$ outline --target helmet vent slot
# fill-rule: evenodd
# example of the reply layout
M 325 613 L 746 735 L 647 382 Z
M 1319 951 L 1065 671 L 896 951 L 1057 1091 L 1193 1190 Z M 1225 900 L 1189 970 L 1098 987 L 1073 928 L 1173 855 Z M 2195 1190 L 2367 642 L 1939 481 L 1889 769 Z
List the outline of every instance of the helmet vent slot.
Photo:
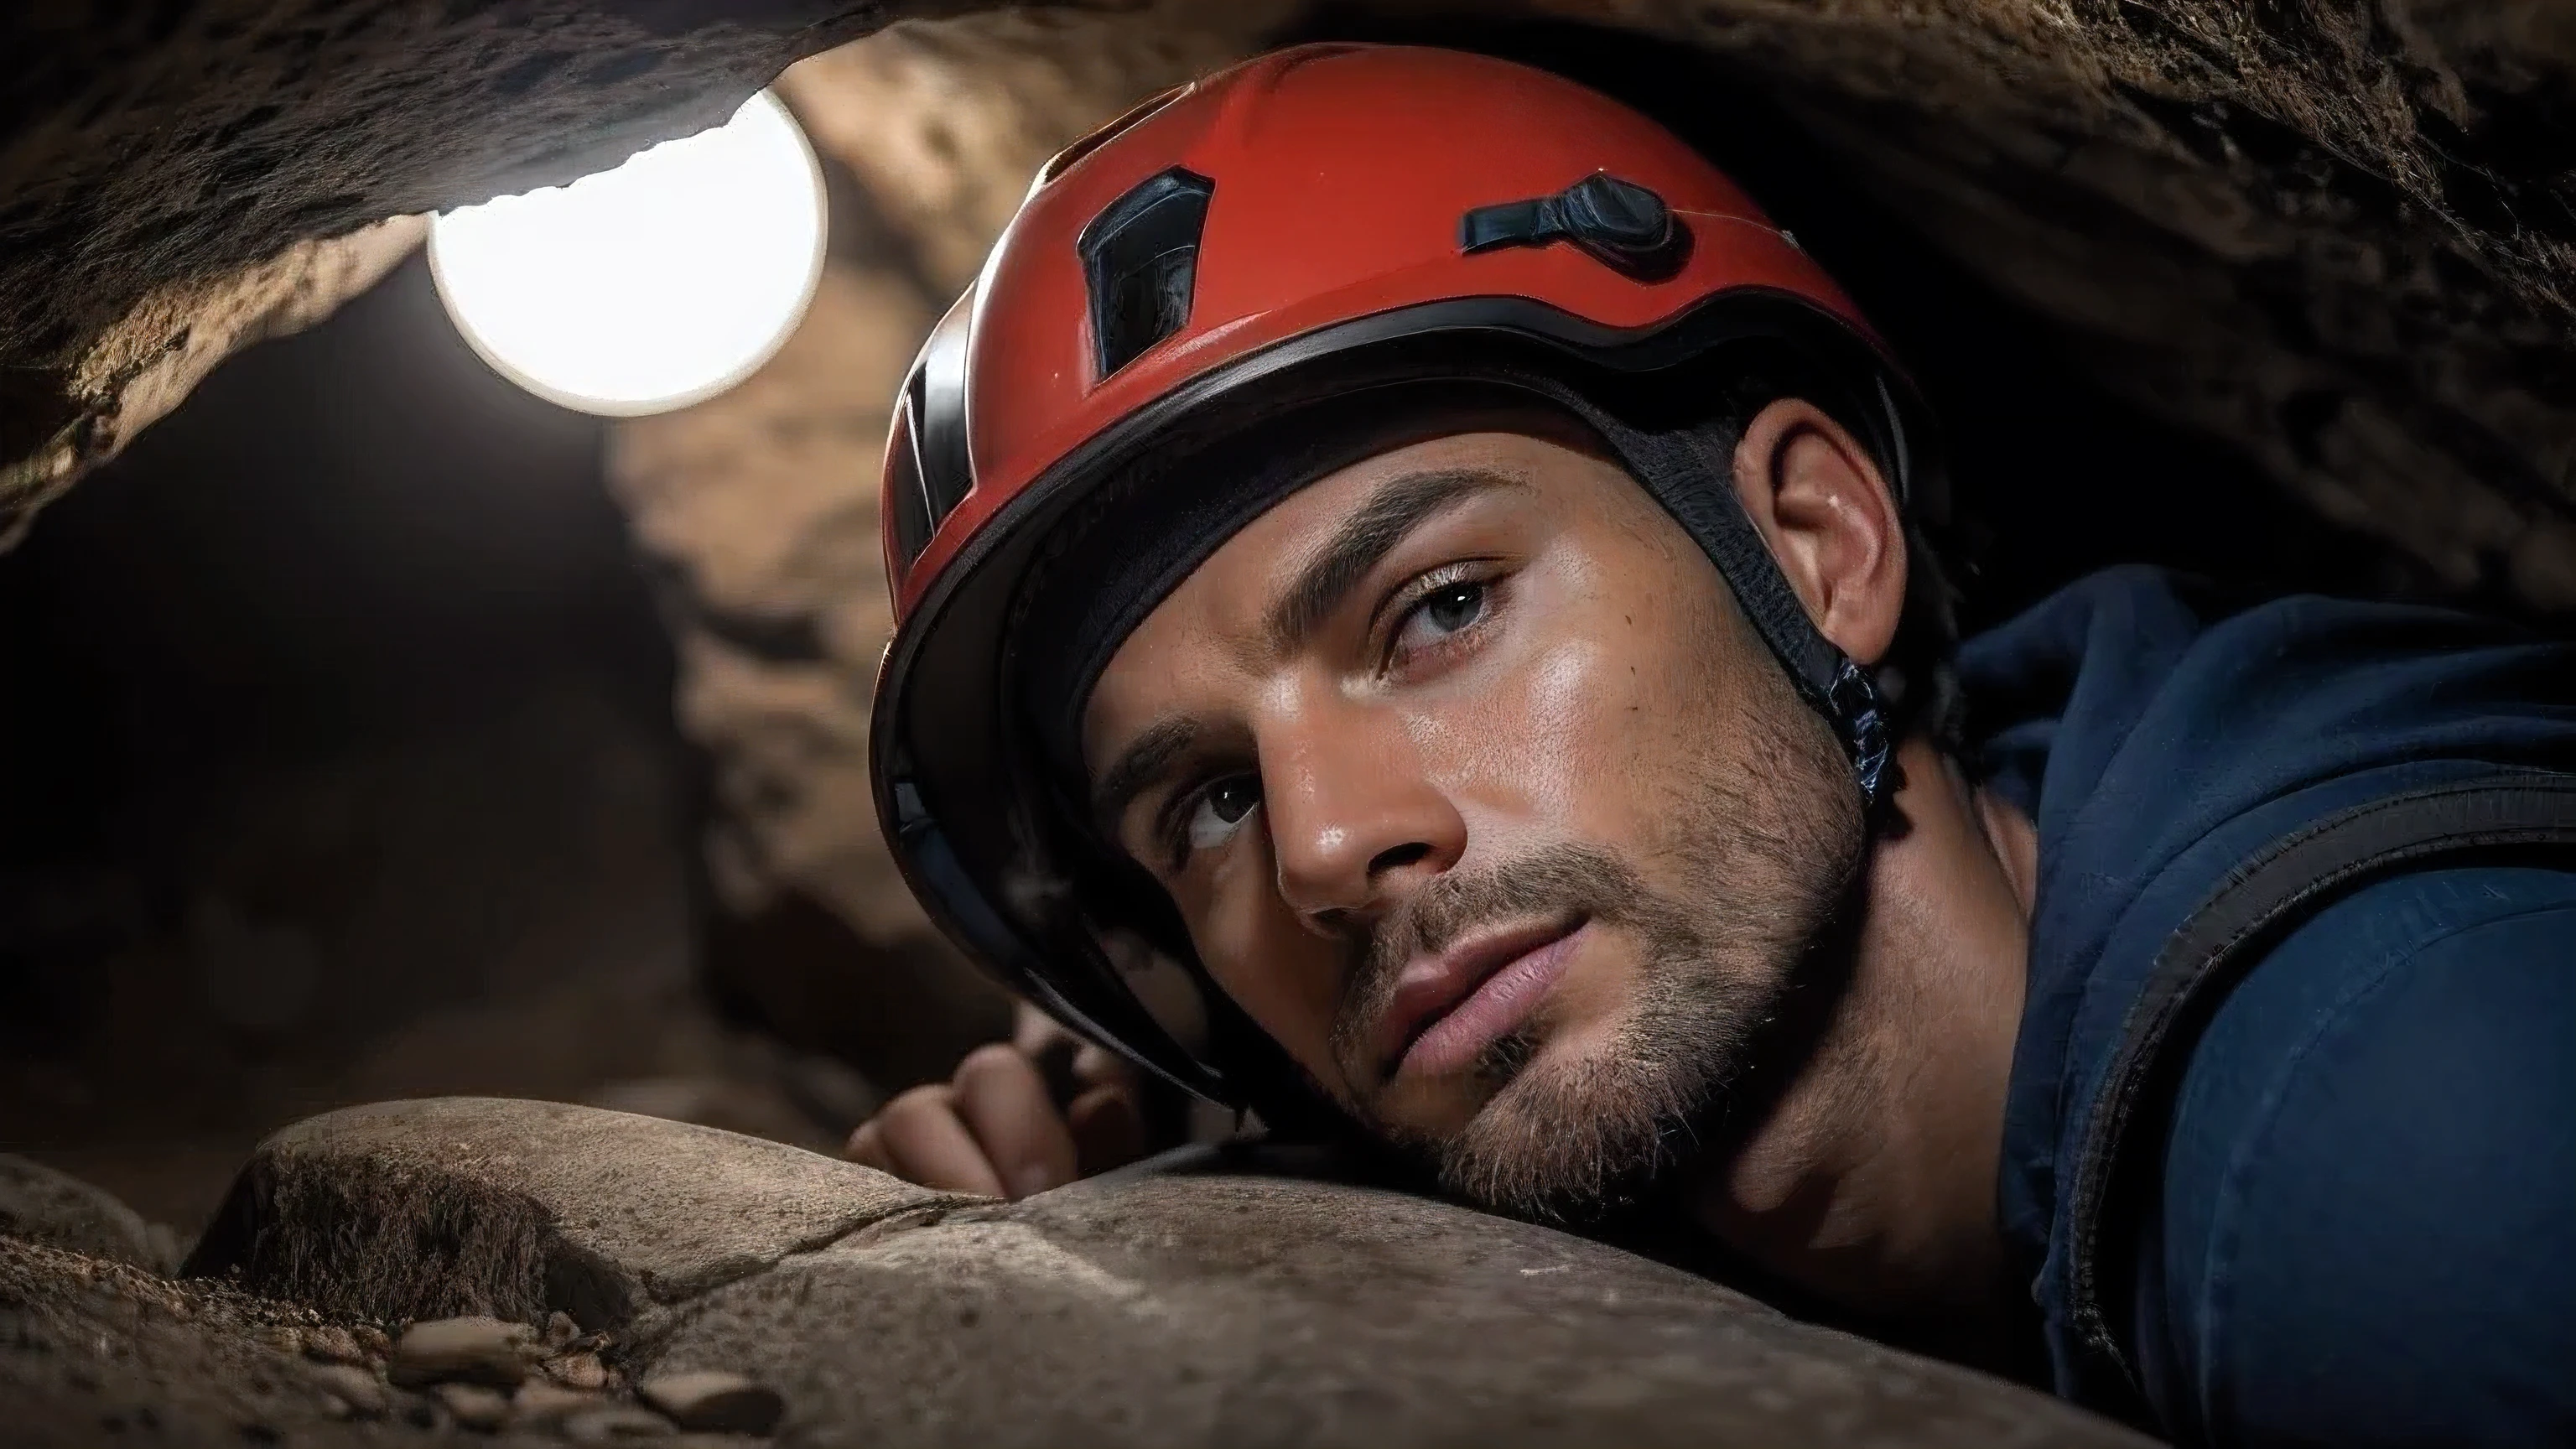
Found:
M 1085 272 L 1098 378 L 1105 379 L 1187 323 L 1193 301 L 1197 256 L 1214 182 L 1177 166 L 1149 178 L 1125 193 L 1085 226 L 1076 244 Z
M 889 476 L 898 548 L 907 567 L 926 547 L 939 525 L 973 487 L 966 417 L 967 346 L 972 293 L 955 303 L 928 337 L 899 398 L 892 443 L 893 476 Z

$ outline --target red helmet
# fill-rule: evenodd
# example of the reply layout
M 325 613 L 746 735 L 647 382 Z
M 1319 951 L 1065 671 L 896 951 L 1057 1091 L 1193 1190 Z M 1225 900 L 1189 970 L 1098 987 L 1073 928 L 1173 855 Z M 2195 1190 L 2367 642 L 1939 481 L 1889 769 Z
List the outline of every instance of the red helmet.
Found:
M 1873 807 L 1888 789 L 1889 721 L 1874 683 L 1817 634 L 1736 502 L 1723 459 L 1694 448 L 1672 416 L 1738 344 L 1788 350 L 1840 392 L 1840 416 L 1871 446 L 1910 512 L 1938 505 L 1916 401 L 1875 336 L 1830 278 L 1713 165 L 1647 118 L 1565 79 L 1487 57 L 1414 47 L 1320 44 L 1276 52 L 1147 101 L 1049 162 L 970 290 L 934 329 L 907 381 L 893 423 L 883 485 L 883 537 L 898 626 L 877 683 L 872 756 L 880 819 L 910 885 L 946 931 L 1009 985 L 1087 1034 L 1203 1096 L 1277 1112 L 1279 1062 L 1198 971 L 1167 907 L 1100 843 L 1061 772 L 1063 746 L 1022 676 L 1048 673 L 1074 708 L 1125 628 L 1054 629 L 1069 614 L 1135 621 L 1228 533 L 1326 464 L 1193 470 L 1177 465 L 1286 416 L 1366 417 L 1451 384 L 1537 395 L 1583 416 L 1708 552 L 1801 691 L 1837 728 Z M 1090 582 L 1033 602 L 1028 580 L 1052 571 Z M 1156 968 L 1200 988 L 1175 1006 Z

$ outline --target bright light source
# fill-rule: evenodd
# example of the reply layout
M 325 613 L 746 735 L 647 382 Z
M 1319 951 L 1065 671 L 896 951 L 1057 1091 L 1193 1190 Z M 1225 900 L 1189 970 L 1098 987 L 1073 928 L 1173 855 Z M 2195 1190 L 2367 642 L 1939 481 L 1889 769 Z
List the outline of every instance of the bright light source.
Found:
M 820 173 L 806 140 L 780 101 L 762 91 L 720 128 L 653 147 L 606 173 L 436 216 L 428 248 L 439 292 L 461 332 L 488 363 L 522 387 L 567 407 L 608 415 L 638 415 L 679 407 L 730 387 L 766 360 L 794 327 L 812 295 L 824 251 L 824 203 Z

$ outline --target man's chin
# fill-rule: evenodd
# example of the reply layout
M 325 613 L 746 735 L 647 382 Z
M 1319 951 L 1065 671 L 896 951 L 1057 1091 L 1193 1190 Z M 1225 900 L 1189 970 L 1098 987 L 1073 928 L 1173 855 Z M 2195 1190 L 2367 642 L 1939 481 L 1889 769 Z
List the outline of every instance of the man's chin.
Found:
M 1572 1223 L 1586 1221 L 1642 1195 L 1677 1162 L 1679 1147 L 1691 1142 L 1690 1122 L 1700 1104 L 1690 1088 L 1613 1051 L 1560 1060 L 1554 1051 L 1524 1062 L 1458 1130 L 1441 1136 L 1433 1153 L 1443 1186 L 1491 1210 L 1542 1221 Z

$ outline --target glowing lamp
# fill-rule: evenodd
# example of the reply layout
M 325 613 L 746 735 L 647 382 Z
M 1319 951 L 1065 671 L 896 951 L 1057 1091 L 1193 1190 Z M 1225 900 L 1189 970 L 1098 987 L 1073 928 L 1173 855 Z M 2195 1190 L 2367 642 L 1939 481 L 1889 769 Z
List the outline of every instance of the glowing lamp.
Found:
M 676 408 L 718 393 L 748 375 L 773 353 L 800 319 L 818 279 L 825 239 L 823 182 L 813 152 L 784 106 L 766 91 L 753 96 L 722 127 L 650 148 L 615 168 L 574 182 L 440 214 L 430 224 L 429 255 L 437 288 L 453 321 L 483 360 L 514 383 L 561 405 L 597 414 L 633 416 Z

